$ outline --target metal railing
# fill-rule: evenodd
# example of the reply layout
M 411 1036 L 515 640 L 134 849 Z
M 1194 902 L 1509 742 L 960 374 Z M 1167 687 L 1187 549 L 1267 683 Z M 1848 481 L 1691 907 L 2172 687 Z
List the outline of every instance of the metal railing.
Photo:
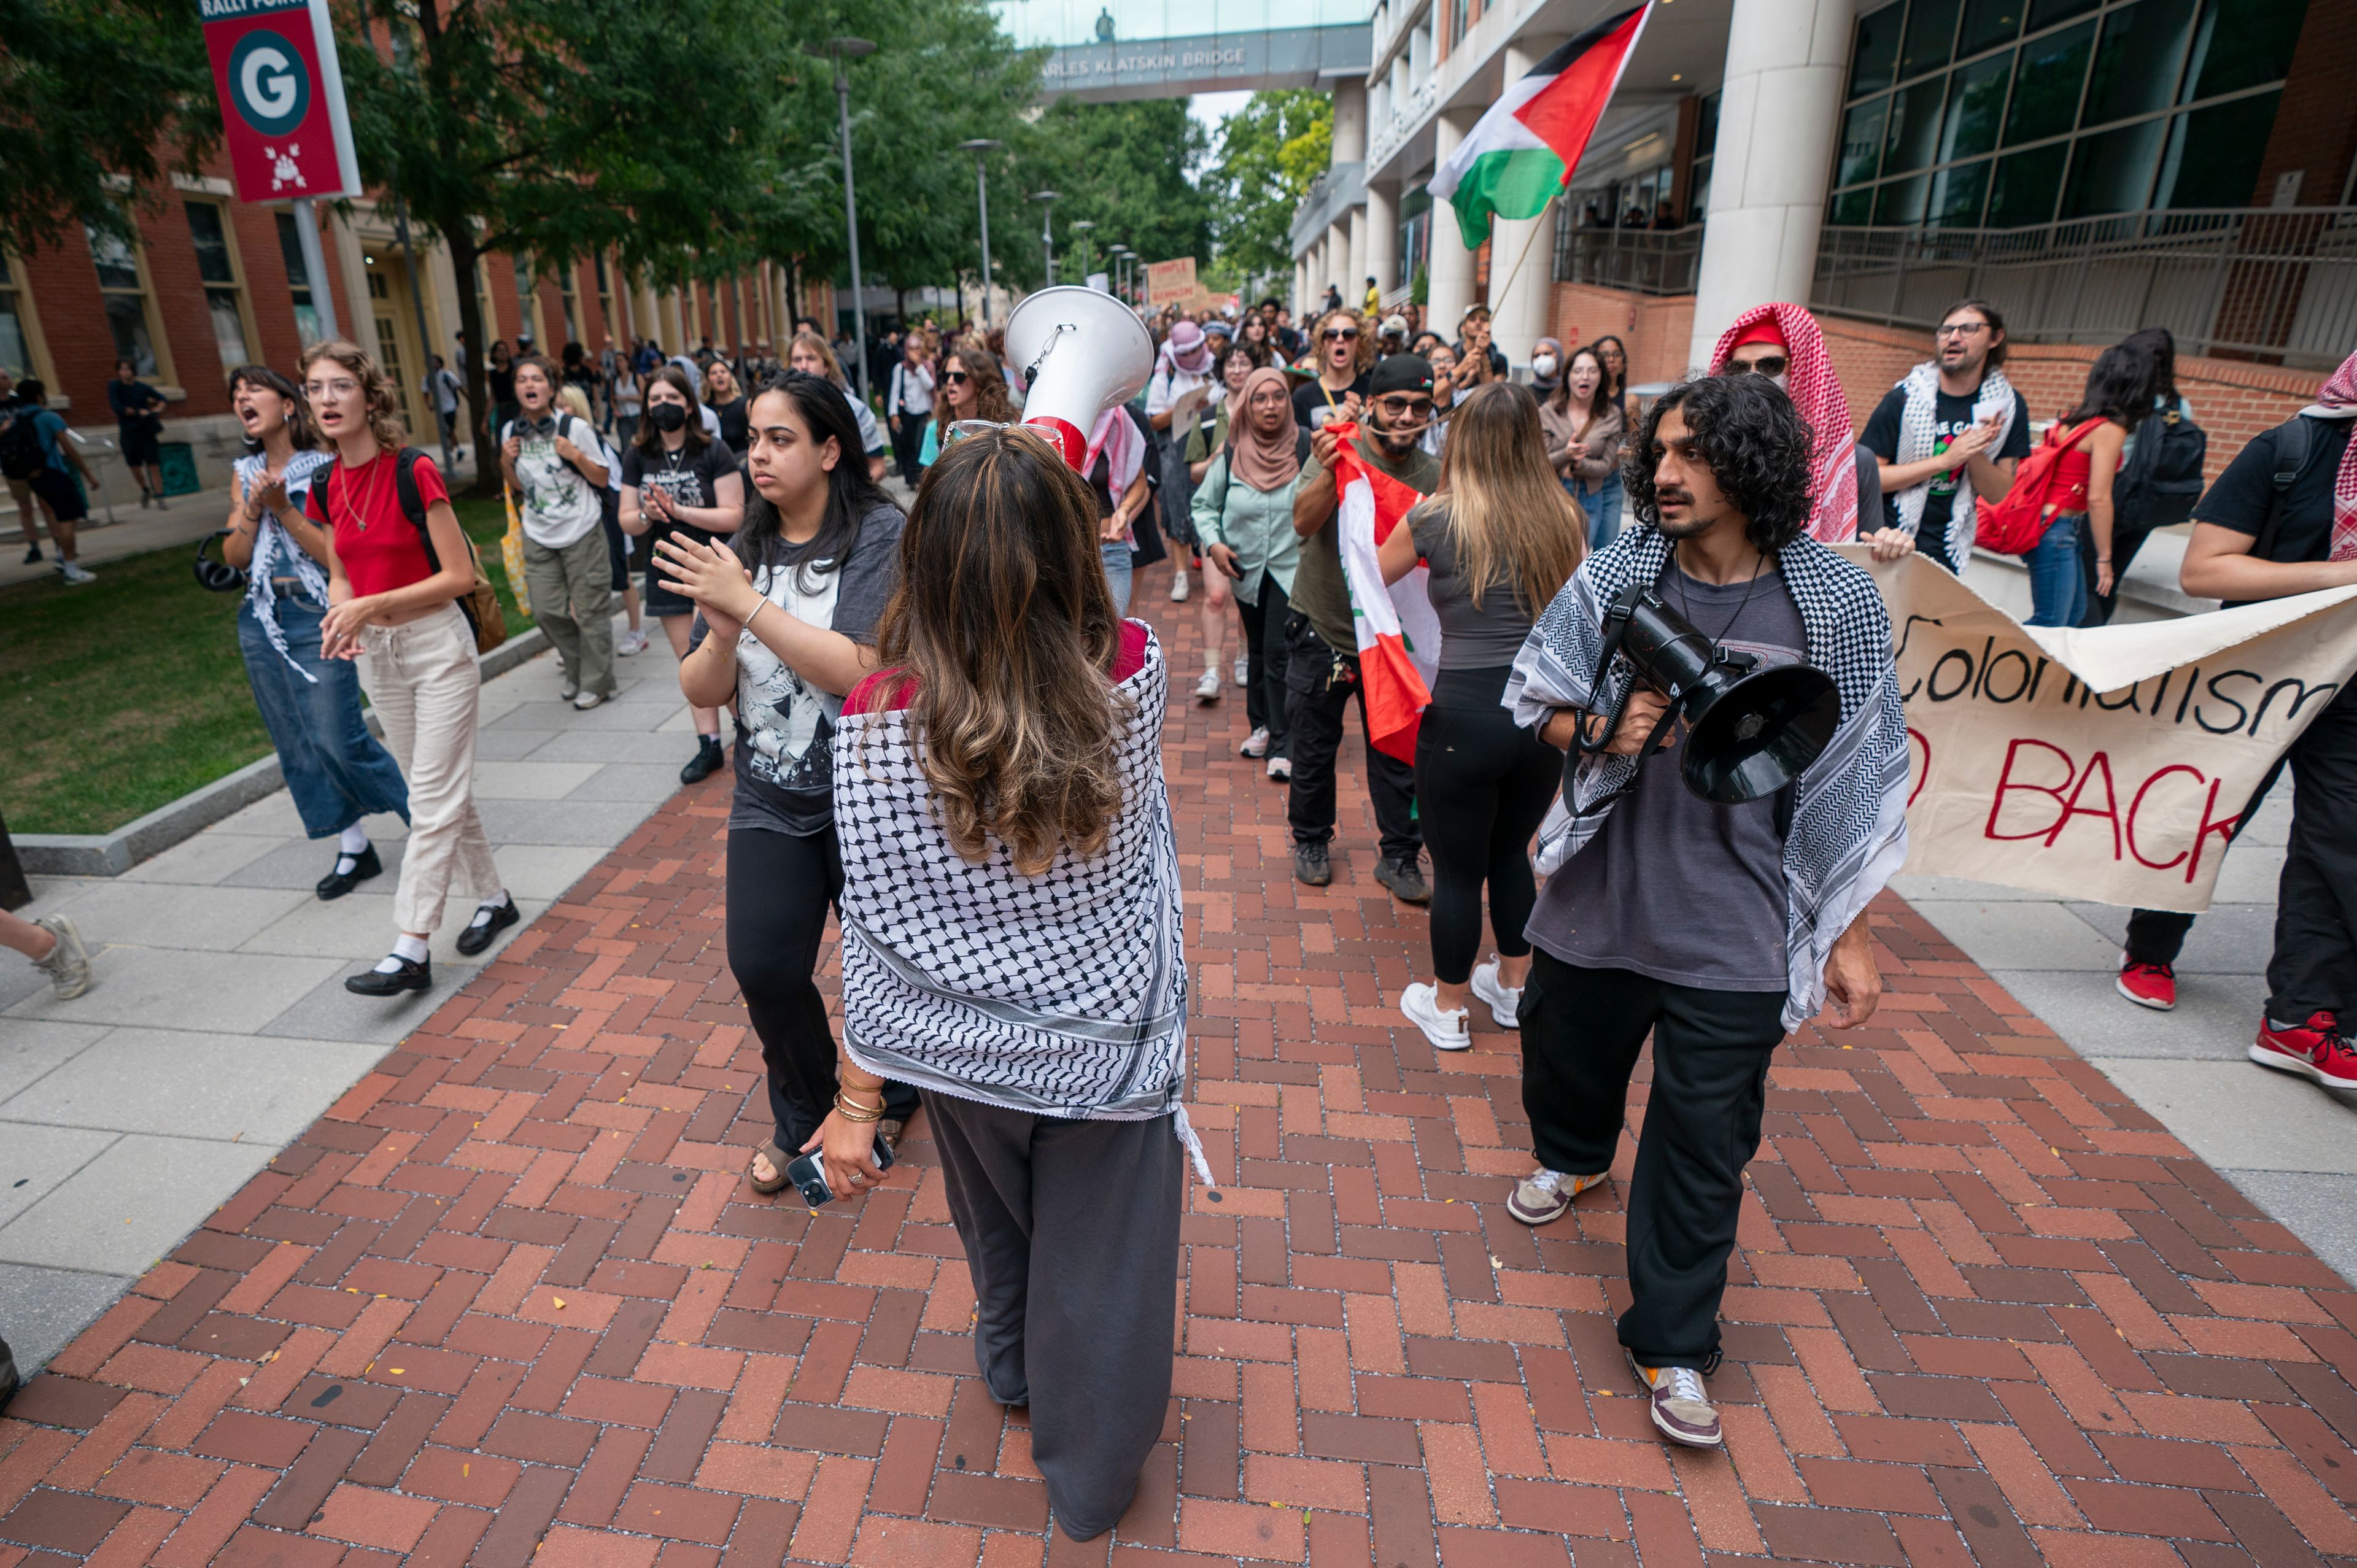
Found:
M 1695 292 L 1704 228 L 1700 223 L 1674 230 L 1642 230 L 1577 225 L 1571 213 L 1559 219 L 1555 234 L 1553 277 L 1558 282 L 1585 284 L 1654 295 L 1674 295 Z
M 2323 368 L 2338 365 L 2357 343 L 2357 207 L 2330 208 L 2153 210 L 2007 230 L 1826 227 L 1821 234 L 1813 305 L 1846 316 L 1928 329 L 1949 302 L 1964 295 L 1987 296 L 2005 312 L 2009 335 L 2029 342 L 2109 343 L 2142 327 L 2166 327 L 2183 353 L 2253 356 L 2287 365 Z

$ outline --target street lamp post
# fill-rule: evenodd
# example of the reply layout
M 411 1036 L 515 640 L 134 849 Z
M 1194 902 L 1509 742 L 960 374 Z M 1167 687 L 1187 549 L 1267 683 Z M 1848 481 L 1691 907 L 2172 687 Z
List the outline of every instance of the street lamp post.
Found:
M 1107 248 L 1116 274 L 1114 280 L 1115 295 L 1126 300 L 1126 263 L 1130 253 L 1129 249 L 1125 244 L 1116 242 Z
M 858 383 L 863 402 L 869 396 L 868 354 L 865 323 L 864 293 L 858 246 L 851 125 L 848 108 L 849 88 L 845 60 L 874 53 L 877 47 L 872 41 L 854 37 L 836 37 L 810 47 L 810 54 L 833 59 L 838 107 L 852 288 L 854 301 Z
M 1068 227 L 1082 236 L 1080 242 L 1081 259 L 1078 269 L 1082 283 L 1085 285 L 1091 270 L 1090 263 L 1092 259 L 1092 252 L 1090 248 L 1089 234 L 1095 225 L 1092 220 L 1078 220 L 1070 223 Z
M 975 138 L 959 144 L 959 149 L 974 153 L 976 171 L 982 261 L 982 312 L 985 330 L 991 324 L 991 306 L 992 264 L 988 224 L 986 182 L 984 159 L 985 155 L 1003 146 L 1003 143 L 997 139 Z
M 1055 273 L 1051 220 L 1053 202 L 1060 198 L 1060 193 L 1053 190 L 1043 189 L 1033 193 L 1031 199 L 1041 203 L 1043 208 L 1043 221 L 1042 239 L 1045 256 L 1045 285 L 1052 287 L 1055 284 Z

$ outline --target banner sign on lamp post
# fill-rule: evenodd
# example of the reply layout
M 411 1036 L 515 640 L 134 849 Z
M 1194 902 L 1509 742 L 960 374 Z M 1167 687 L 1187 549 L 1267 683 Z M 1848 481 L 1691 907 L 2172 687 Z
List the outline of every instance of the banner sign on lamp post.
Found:
M 327 0 L 198 0 L 239 198 L 249 202 L 358 195 L 361 188 Z

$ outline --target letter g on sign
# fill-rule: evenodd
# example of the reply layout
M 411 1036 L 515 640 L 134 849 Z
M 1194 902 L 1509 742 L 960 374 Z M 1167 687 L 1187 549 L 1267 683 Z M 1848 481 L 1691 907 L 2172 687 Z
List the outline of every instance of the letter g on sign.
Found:
M 240 38 L 232 50 L 228 75 L 232 104 L 240 117 L 264 135 L 281 136 L 300 127 L 307 113 L 312 87 L 301 55 L 284 37 L 267 28 L 256 28 Z

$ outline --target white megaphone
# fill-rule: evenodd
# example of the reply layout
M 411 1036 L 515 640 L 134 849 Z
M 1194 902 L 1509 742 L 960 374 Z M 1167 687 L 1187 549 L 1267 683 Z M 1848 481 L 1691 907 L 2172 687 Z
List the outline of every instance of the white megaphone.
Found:
M 1020 368 L 1027 389 L 1023 423 L 1053 444 L 1076 471 L 1085 464 L 1090 434 L 1104 412 L 1127 402 L 1144 388 L 1153 370 L 1155 348 L 1150 333 L 1127 306 L 1108 295 L 1085 287 L 1060 286 L 1037 291 L 1021 301 L 1008 317 L 1004 339 L 1006 361 Z

